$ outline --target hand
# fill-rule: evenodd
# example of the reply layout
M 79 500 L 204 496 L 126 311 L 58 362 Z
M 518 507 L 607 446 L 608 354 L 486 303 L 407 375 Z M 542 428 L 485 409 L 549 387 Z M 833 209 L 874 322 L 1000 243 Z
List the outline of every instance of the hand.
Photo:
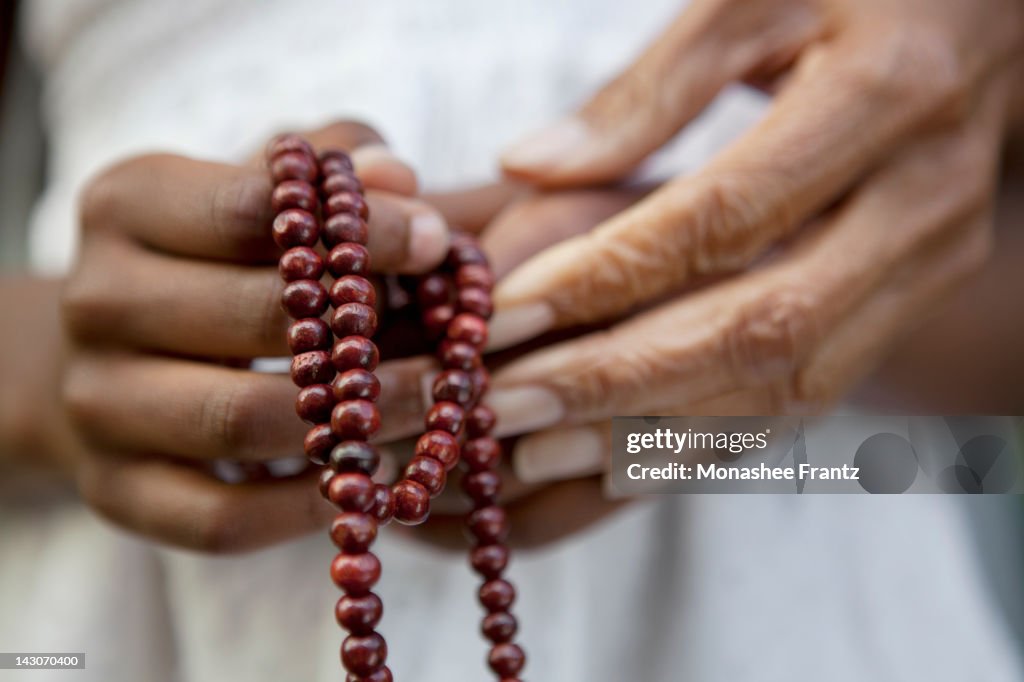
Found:
M 210 551 L 245 549 L 288 538 L 326 523 L 332 511 L 317 495 L 313 472 L 279 480 L 253 480 L 229 485 L 213 474 L 214 465 L 229 461 L 253 465 L 284 456 L 300 456 L 307 427 L 294 414 L 295 389 L 287 375 L 262 374 L 232 367 L 256 357 L 288 355 L 285 333 L 288 321 L 278 302 L 283 286 L 275 268 L 279 251 L 271 239 L 270 178 L 260 167 L 227 165 L 168 155 L 149 155 L 121 162 L 92 181 L 82 197 L 82 243 L 80 256 L 63 294 L 63 316 L 71 341 L 63 377 L 63 398 L 81 446 L 70 464 L 84 500 L 118 524 L 165 542 Z M 376 133 L 358 124 L 337 124 L 308 137 L 315 146 L 351 149 L 372 213 L 369 247 L 376 270 L 419 273 L 436 265 L 447 252 L 448 230 L 439 212 L 410 196 L 417 189 L 414 174 L 384 150 Z M 387 421 L 401 422 L 403 411 L 420 410 L 417 361 L 401 360 L 382 364 L 377 373 L 385 388 L 381 406 Z
M 989 216 L 1001 147 L 1015 115 L 1012 88 L 1022 80 L 1024 5 L 1012 0 L 696 0 L 638 60 L 567 121 L 510 150 L 504 158 L 506 172 L 543 186 L 562 186 L 609 181 L 624 175 L 696 115 L 727 82 L 738 80 L 776 83 L 779 93 L 762 121 L 698 173 L 675 180 L 586 234 L 573 237 L 531 259 L 511 273 L 497 288 L 496 345 L 508 345 L 552 329 L 599 321 L 616 322 L 609 330 L 546 347 L 509 365 L 495 376 L 495 388 L 515 389 L 537 408 L 534 428 L 548 428 L 521 443 L 516 468 L 527 481 L 559 478 L 600 467 L 608 453 L 601 437 L 612 414 L 769 414 L 819 410 L 835 401 L 879 360 L 895 341 L 986 262 L 992 241 Z M 702 277 L 744 273 L 682 297 L 679 293 Z M 669 299 L 633 318 L 636 307 Z

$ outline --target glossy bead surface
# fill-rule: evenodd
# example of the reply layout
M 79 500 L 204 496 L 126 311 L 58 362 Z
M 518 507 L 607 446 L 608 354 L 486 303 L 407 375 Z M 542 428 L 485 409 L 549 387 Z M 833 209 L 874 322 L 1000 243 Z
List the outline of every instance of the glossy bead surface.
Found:
M 366 512 L 371 508 L 374 498 L 374 483 L 367 475 L 358 473 L 335 473 L 327 487 L 327 499 L 344 511 L 357 512 Z
M 447 328 L 447 336 L 454 341 L 462 341 L 479 348 L 483 347 L 487 340 L 487 325 L 485 320 L 478 315 L 470 313 L 458 313 L 451 321 Z
M 460 455 L 460 449 L 457 439 L 451 434 L 445 431 L 435 431 L 426 432 L 418 438 L 414 451 L 415 455 L 432 457 L 442 463 L 448 472 L 458 463 Z
M 508 547 L 503 544 L 492 544 L 475 547 L 470 551 L 470 563 L 475 571 L 488 580 L 493 580 L 500 577 L 508 565 L 509 557 Z
M 287 334 L 287 342 L 291 352 L 296 355 L 312 351 L 330 351 L 332 336 L 327 324 L 319 318 L 303 318 L 290 323 Z
M 472 536 L 482 545 L 502 543 L 507 539 L 509 528 L 506 512 L 500 507 L 492 505 L 475 510 L 468 515 L 467 522 L 467 528 Z
M 334 471 L 328 468 L 324 468 L 320 473 L 318 480 L 318 489 L 321 495 L 325 499 L 329 499 L 329 486 L 335 475 Z
M 327 269 L 335 278 L 350 274 L 367 276 L 370 271 L 370 258 L 368 250 L 362 245 L 351 242 L 345 242 L 333 246 L 327 255 Z
M 434 404 L 428 411 L 425 420 L 426 430 L 437 430 L 446 431 L 457 436 L 462 430 L 465 414 L 463 408 L 453 402 L 443 401 Z
M 371 307 L 362 303 L 344 303 L 336 308 L 331 318 L 331 329 L 338 337 L 354 336 L 372 337 L 376 331 L 378 322 L 376 311 Z
M 277 155 L 270 161 L 270 170 L 272 178 L 278 184 L 288 180 L 300 180 L 309 183 L 315 182 L 318 176 L 318 169 L 314 159 L 309 154 L 299 151 L 288 151 Z
M 456 284 L 460 289 L 473 287 L 482 289 L 488 292 L 492 290 L 495 282 L 495 278 L 490 268 L 484 265 L 476 264 L 470 264 L 459 267 L 456 271 L 455 278 Z
M 424 311 L 422 318 L 422 322 L 428 338 L 435 339 L 445 335 L 448 327 L 455 315 L 455 310 L 453 306 L 448 304 L 444 304 L 430 308 Z
M 474 314 L 484 319 L 490 318 L 493 312 L 493 304 L 490 294 L 481 288 L 470 287 L 459 289 L 457 296 L 457 307 L 459 311 Z
M 313 185 L 308 182 L 300 180 L 285 180 L 274 187 L 271 196 L 271 209 L 275 214 L 291 208 L 297 208 L 310 213 L 314 213 L 318 204 L 318 198 L 316 190 Z
M 451 298 L 452 288 L 448 278 L 440 274 L 432 274 L 426 276 L 420 280 L 417 286 L 417 299 L 419 304 L 422 308 L 427 309 L 442 305 L 448 304 Z
M 357 215 L 350 213 L 339 213 L 330 216 L 324 222 L 322 238 L 326 246 L 331 247 L 343 243 L 355 243 L 364 246 L 368 240 L 368 228 L 365 221 Z
M 300 209 L 288 209 L 276 215 L 272 224 L 272 234 L 275 242 L 282 248 L 287 249 L 300 246 L 310 247 L 315 246 L 320 236 L 320 230 L 315 217 L 310 212 Z
M 471 472 L 479 472 L 495 468 L 500 460 L 501 454 L 500 444 L 493 437 L 482 437 L 469 440 L 462 447 L 462 459 L 466 464 Z
M 514 587 L 507 581 L 499 578 L 488 581 L 481 586 L 478 593 L 478 597 L 481 604 L 491 613 L 498 612 L 507 612 L 514 601 L 516 595 Z
M 327 421 L 331 415 L 331 411 L 335 403 L 333 389 L 328 385 L 320 383 L 307 386 L 301 389 L 296 397 L 295 408 L 297 415 L 303 420 L 311 424 L 316 424 Z
M 313 249 L 305 246 L 298 246 L 289 249 L 284 253 L 279 261 L 279 274 L 284 281 L 289 282 L 303 279 L 318 280 L 322 277 L 325 267 L 323 260 Z
M 373 445 L 361 440 L 346 440 L 337 444 L 329 453 L 329 462 L 333 470 L 339 472 L 355 472 L 371 476 L 377 471 L 380 461 L 380 454 Z
M 300 387 L 331 382 L 334 375 L 334 368 L 331 362 L 331 357 L 324 351 L 311 351 L 294 356 L 292 360 L 290 373 L 293 383 Z
M 372 674 L 365 676 L 354 675 L 350 673 L 346 677 L 346 682 L 395 682 L 390 670 L 386 665 Z M 502 680 L 499 682 L 520 682 L 517 680 Z
M 505 612 L 488 613 L 484 618 L 481 625 L 481 631 L 485 638 L 494 643 L 502 643 L 510 641 L 516 634 L 518 627 L 517 620 L 512 614 Z
M 348 440 L 352 439 L 365 440 L 374 435 L 380 429 L 380 415 L 377 407 L 374 403 L 364 400 L 346 400 L 335 405 L 331 414 L 331 426 L 335 436 L 341 440 Z
M 337 586 L 348 594 L 356 596 L 367 594 L 380 578 L 381 566 L 377 557 L 369 552 L 353 555 L 338 553 L 332 562 L 330 571 L 332 579 Z
M 495 471 L 489 470 L 468 473 L 462 478 L 461 485 L 464 492 L 474 502 L 474 506 L 486 506 L 495 504 L 501 489 L 501 476 Z
M 460 235 L 452 238 L 451 244 L 449 248 L 448 259 L 449 265 L 457 270 L 462 266 L 469 265 L 487 265 L 487 259 L 485 254 L 473 238 L 466 235 Z
M 355 175 L 345 172 L 333 172 L 326 175 L 323 179 L 321 186 L 323 190 L 324 194 L 328 196 L 340 192 L 354 192 L 362 194 L 364 190 L 362 183 Z
M 383 484 L 376 484 L 374 491 L 374 500 L 370 512 L 376 519 L 379 525 L 385 525 L 391 521 L 394 515 L 395 507 L 395 500 L 390 488 Z
M 330 300 L 335 307 L 348 303 L 361 303 L 373 307 L 376 301 L 376 292 L 374 286 L 364 277 L 356 275 L 347 275 L 337 279 L 331 286 L 329 293 Z
M 343 552 L 347 554 L 361 554 L 367 551 L 377 537 L 377 522 L 370 514 L 354 512 L 345 512 L 335 516 L 330 527 L 330 536 L 335 545 Z
M 330 358 L 335 368 L 339 371 L 358 368 L 373 372 L 379 364 L 379 353 L 375 344 L 369 339 L 359 336 L 349 336 L 338 340 L 333 347 Z
M 383 615 L 383 605 L 381 600 L 373 591 L 361 596 L 344 595 L 338 599 L 335 609 L 335 614 L 338 624 L 353 634 L 361 635 L 372 633 Z
M 323 205 L 324 215 L 331 216 L 342 213 L 348 213 L 356 215 L 364 220 L 368 219 L 369 213 L 368 206 L 363 196 L 357 193 L 345 191 L 332 194 L 327 197 Z
M 432 388 L 432 396 L 435 402 L 449 401 L 464 406 L 469 404 L 473 395 L 473 387 L 469 374 L 460 370 L 444 370 L 435 378 Z
M 332 383 L 335 399 L 339 401 L 355 399 L 361 399 L 376 401 L 380 394 L 380 382 L 374 374 L 361 368 L 355 368 L 343 372 L 337 375 Z
M 354 168 L 354 165 L 349 155 L 344 151 L 336 149 L 330 149 L 321 153 L 320 158 L 320 164 L 325 174 L 351 174 Z
M 486 367 L 481 365 L 469 372 L 471 380 L 472 390 L 472 397 L 471 402 L 476 403 L 482 398 L 488 389 L 490 381 L 490 375 Z
M 372 674 L 383 667 L 387 657 L 387 646 L 385 640 L 378 633 L 372 633 L 364 636 L 358 635 L 351 635 L 344 640 L 341 651 L 341 660 L 348 671 L 354 674 L 364 676 Z
M 478 438 L 484 436 L 489 435 L 495 426 L 497 421 L 496 415 L 490 407 L 481 404 L 473 407 L 467 415 L 466 422 L 466 433 L 469 438 Z
M 307 433 L 304 439 L 304 452 L 311 462 L 318 465 L 324 465 L 328 463 L 331 451 L 338 442 L 334 436 L 329 424 L 324 423 L 313 426 Z
M 465 371 L 472 370 L 481 364 L 480 351 L 473 345 L 463 342 L 456 342 L 446 339 L 440 343 L 438 355 L 441 366 L 446 369 L 457 369 Z
M 294 281 L 287 284 L 282 291 L 281 299 L 282 305 L 287 313 L 294 319 L 320 317 L 327 309 L 329 302 L 327 292 L 320 282 L 307 279 Z
M 395 508 L 394 519 L 406 525 L 416 525 L 424 522 L 428 518 L 430 494 L 424 486 L 414 481 L 404 480 L 396 484 L 392 489 L 392 493 L 395 499 Z
M 446 471 L 443 464 L 432 457 L 421 456 L 412 458 L 405 470 L 405 477 L 420 484 L 427 490 L 431 497 L 435 497 L 443 491 L 446 481 Z
M 266 158 L 271 160 L 280 155 L 287 152 L 299 152 L 304 154 L 311 158 L 315 158 L 314 151 L 311 145 L 304 139 L 300 136 L 292 133 L 285 133 L 274 136 L 268 143 L 266 150 Z
M 495 673 L 503 678 L 508 678 L 518 674 L 524 666 L 525 662 L 525 655 L 522 650 L 518 645 L 511 643 L 501 643 L 494 646 L 491 650 L 488 657 L 488 664 Z

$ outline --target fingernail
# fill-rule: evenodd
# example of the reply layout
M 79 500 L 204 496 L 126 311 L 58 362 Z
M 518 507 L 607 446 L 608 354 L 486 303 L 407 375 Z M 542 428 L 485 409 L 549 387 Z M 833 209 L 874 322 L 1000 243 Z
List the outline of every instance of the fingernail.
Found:
M 365 171 L 367 167 L 378 164 L 395 163 L 403 163 L 385 144 L 373 144 L 356 148 L 351 154 L 352 161 L 357 171 Z
M 497 311 L 489 323 L 488 343 L 485 350 L 494 350 L 508 347 L 520 342 L 536 336 L 552 328 L 555 322 L 555 314 L 551 306 L 546 303 L 538 302 L 509 308 Z
M 565 415 L 565 407 L 559 397 L 549 389 L 537 386 L 520 386 L 508 388 L 497 388 L 492 390 L 487 397 L 487 403 L 497 414 L 497 423 L 495 429 L 495 437 L 503 437 L 538 430 L 559 423 Z
M 513 452 L 513 467 L 518 478 L 527 483 L 549 482 L 600 474 L 604 469 L 605 443 L 600 434 L 590 427 L 574 427 L 533 434 L 519 440 Z
M 431 210 L 423 210 L 412 214 L 410 221 L 410 227 L 408 249 L 408 258 L 404 270 L 411 272 L 423 272 L 435 266 L 442 261 L 447 252 L 449 244 L 449 231 L 446 223 L 441 215 Z
M 507 170 L 518 171 L 542 171 L 549 170 L 564 163 L 567 155 L 585 146 L 592 138 L 589 127 L 578 117 L 569 117 L 526 137 L 513 145 L 504 152 L 501 158 L 502 164 Z

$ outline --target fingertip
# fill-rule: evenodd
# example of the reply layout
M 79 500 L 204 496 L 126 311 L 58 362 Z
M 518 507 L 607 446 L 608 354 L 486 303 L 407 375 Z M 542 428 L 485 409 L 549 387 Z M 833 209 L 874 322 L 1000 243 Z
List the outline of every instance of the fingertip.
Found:
M 509 176 L 529 181 L 543 181 L 558 177 L 567 170 L 577 165 L 580 156 L 585 154 L 594 140 L 592 129 L 578 116 L 570 116 L 554 123 L 519 140 L 503 152 L 500 159 L 503 171 Z
M 410 216 L 408 244 L 408 257 L 402 270 L 411 273 L 422 273 L 430 270 L 442 262 L 448 251 L 450 240 L 450 232 L 446 222 L 440 213 L 431 208 L 424 206 Z

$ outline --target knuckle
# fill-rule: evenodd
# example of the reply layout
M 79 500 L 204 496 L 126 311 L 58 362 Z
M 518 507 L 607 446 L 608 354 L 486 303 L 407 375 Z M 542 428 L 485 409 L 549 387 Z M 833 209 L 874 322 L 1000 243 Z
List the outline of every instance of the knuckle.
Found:
M 772 293 L 741 309 L 732 321 L 724 337 L 725 354 L 741 381 L 755 383 L 793 374 L 807 355 L 817 335 L 815 320 L 815 301 L 811 294 L 793 289 L 784 289 Z
M 99 402 L 95 384 L 91 377 L 91 373 L 77 361 L 71 361 L 62 379 L 60 390 L 61 402 L 63 408 L 70 421 L 82 435 L 88 437 L 95 429 L 99 412 Z
M 244 456 L 253 450 L 257 436 L 258 408 L 258 400 L 251 389 L 238 386 L 232 386 L 212 391 L 203 398 L 199 406 L 198 425 L 199 433 L 217 450 L 228 456 Z
M 700 273 L 743 267 L 760 251 L 760 241 L 754 238 L 752 226 L 763 222 L 760 217 L 762 210 L 749 188 L 753 185 L 746 176 L 734 172 L 729 174 L 717 174 L 709 178 L 701 190 L 703 200 L 699 204 L 695 217 L 695 237 L 691 256 L 694 270 Z
M 107 225 L 111 217 L 117 215 L 118 207 L 122 200 L 120 172 L 125 162 L 121 162 L 98 173 L 87 182 L 82 191 L 79 198 L 79 216 L 82 229 L 87 233 Z
M 241 242 L 259 242 L 261 234 L 260 229 L 270 222 L 269 199 L 272 190 L 270 178 L 264 173 L 241 172 L 233 178 L 216 186 L 211 195 L 209 224 L 214 232 L 227 246 L 233 246 Z

